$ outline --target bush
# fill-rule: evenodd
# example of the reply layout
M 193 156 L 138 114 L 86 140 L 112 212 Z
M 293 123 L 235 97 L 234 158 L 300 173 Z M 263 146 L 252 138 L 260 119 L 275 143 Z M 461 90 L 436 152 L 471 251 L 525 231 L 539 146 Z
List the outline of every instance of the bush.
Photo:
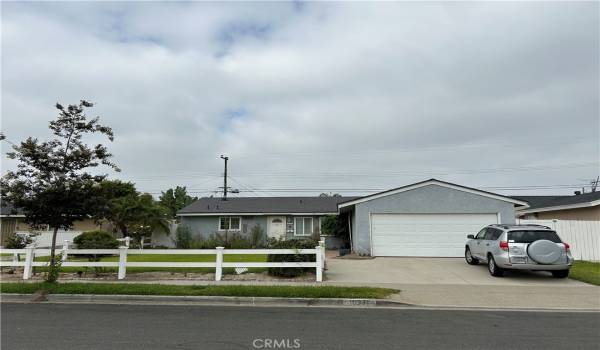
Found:
M 175 244 L 176 248 L 181 249 L 188 249 L 192 248 L 193 239 L 191 230 L 189 226 L 185 225 L 179 225 L 176 230 L 175 239 Z
M 285 240 L 269 239 L 266 246 L 270 249 L 313 249 L 318 245 L 318 241 L 310 239 L 299 239 Z M 315 262 L 316 258 L 314 254 L 270 254 L 266 257 L 268 262 Z M 273 267 L 268 270 L 269 275 L 283 277 L 296 277 L 304 274 L 307 272 L 314 270 L 314 268 L 280 267 Z
M 251 249 L 252 247 L 251 243 L 249 239 L 244 237 L 238 233 L 229 233 L 225 239 L 225 236 L 218 233 L 215 233 L 206 238 L 199 237 L 194 240 L 191 245 L 193 249 L 214 249 L 217 247 L 223 247 L 227 249 Z
M 72 241 L 77 245 L 78 249 L 114 249 L 119 247 L 119 242 L 109 233 L 105 231 L 100 230 L 88 231 L 81 234 L 77 236 Z M 93 254 L 91 255 L 85 255 L 89 261 L 99 261 L 101 256 L 108 256 L 104 254 Z M 101 267 L 94 267 L 95 274 L 98 275 L 104 270 Z
M 88 231 L 81 234 L 75 237 L 73 241 L 77 245 L 78 249 L 114 249 L 119 247 L 119 242 L 109 233 L 105 231 L 99 230 L 93 231 Z
M 9 234 L 5 239 L 5 242 L 4 247 L 7 249 L 20 249 L 24 248 L 31 243 L 32 243 L 32 239 L 28 236 L 24 235 L 18 235 L 15 233 L 11 233 L 13 234 Z
M 251 230 L 249 239 L 251 248 L 255 249 L 259 248 L 263 248 L 265 244 L 265 233 L 263 229 L 257 224 L 256 224 Z

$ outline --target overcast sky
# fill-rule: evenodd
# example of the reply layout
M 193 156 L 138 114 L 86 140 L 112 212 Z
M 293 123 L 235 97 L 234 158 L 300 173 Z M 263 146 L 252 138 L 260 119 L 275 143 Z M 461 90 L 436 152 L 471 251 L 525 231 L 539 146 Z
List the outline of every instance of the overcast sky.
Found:
M 599 3 L 475 3 L 197 3 L 3 3 L 2 8 L 2 130 L 13 143 L 31 136 L 50 137 L 46 122 L 55 117 L 54 103 L 73 104 L 84 98 L 96 103 L 93 113 L 115 131 L 115 141 L 109 146 L 122 173 L 109 172 L 111 177 L 135 181 L 140 190 L 155 193 L 176 185 L 185 185 L 197 195 L 208 196 L 221 185 L 222 153 L 230 156 L 230 184 L 247 196 L 314 194 L 328 191 L 355 194 L 401 186 L 433 177 L 504 194 L 567 194 L 599 174 L 599 81 Z M 14 166 L 4 155 L 9 145 L 2 143 L 2 172 Z M 282 192 L 277 189 L 310 189 L 304 192 Z

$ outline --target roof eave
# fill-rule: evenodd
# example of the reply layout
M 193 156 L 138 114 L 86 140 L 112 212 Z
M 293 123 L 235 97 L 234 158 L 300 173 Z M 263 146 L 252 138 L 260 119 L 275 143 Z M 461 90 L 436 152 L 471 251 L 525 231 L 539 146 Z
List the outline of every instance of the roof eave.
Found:
M 600 205 L 600 200 L 595 200 L 597 201 L 592 201 L 588 202 L 572 204 L 555 206 L 543 207 L 520 210 L 517 211 L 518 214 L 527 214 L 539 212 L 555 211 L 562 210 L 567 210 L 574 209 L 591 207 L 595 206 Z

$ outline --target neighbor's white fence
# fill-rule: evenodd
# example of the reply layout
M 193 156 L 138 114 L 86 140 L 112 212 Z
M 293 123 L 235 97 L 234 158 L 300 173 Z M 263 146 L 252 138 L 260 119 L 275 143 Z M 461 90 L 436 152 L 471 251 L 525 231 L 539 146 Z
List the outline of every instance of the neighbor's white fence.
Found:
M 68 249 L 68 243 L 64 245 L 62 250 L 57 250 L 57 254 L 62 252 L 62 266 L 67 267 L 118 267 L 118 279 L 125 279 L 127 267 L 162 267 L 195 268 L 200 267 L 215 268 L 215 280 L 219 282 L 222 278 L 222 268 L 280 267 L 315 268 L 316 274 L 316 281 L 321 282 L 325 263 L 324 242 L 320 242 L 314 249 L 227 249 L 220 247 L 213 249 L 148 249 L 144 250 L 130 249 L 126 246 L 122 246 L 117 249 Z M 13 254 L 13 261 L 0 261 L 0 267 L 24 267 L 23 279 L 30 279 L 32 272 L 32 267 L 38 266 L 42 267 L 48 265 L 48 261 L 34 261 L 35 256 L 41 254 L 45 256 L 50 255 L 50 249 L 41 249 L 33 247 L 29 247 L 22 249 L 1 249 L 1 253 Z M 250 255 L 265 254 L 312 254 L 316 255 L 315 262 L 224 262 L 223 256 L 229 254 L 246 254 Z M 215 255 L 215 262 L 129 262 L 126 258 L 130 255 L 142 255 L 140 254 L 172 255 Z M 67 261 L 68 255 L 94 255 L 119 255 L 119 262 L 101 262 Z M 25 261 L 19 261 L 17 254 L 25 254 Z
M 572 254 L 575 259 L 582 260 L 600 261 L 600 221 L 566 220 L 525 220 L 519 219 L 518 224 L 536 224 L 550 227 L 558 233 L 562 240 L 566 242 L 570 245 Z
M 35 232 L 23 231 L 17 231 L 16 234 L 21 235 L 25 235 L 31 237 L 33 246 L 34 245 L 37 247 L 50 247 L 52 243 L 52 239 L 53 231 L 39 231 Z M 56 242 L 62 242 L 66 240 L 73 241 L 74 238 L 84 232 L 82 231 L 58 231 L 57 234 Z

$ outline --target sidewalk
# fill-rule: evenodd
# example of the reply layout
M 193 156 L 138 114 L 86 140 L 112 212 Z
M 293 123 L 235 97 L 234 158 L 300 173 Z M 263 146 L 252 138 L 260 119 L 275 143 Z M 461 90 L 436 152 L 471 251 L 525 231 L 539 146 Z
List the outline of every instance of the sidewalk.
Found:
M 401 293 L 391 296 L 390 301 L 418 306 L 446 308 L 501 308 L 512 309 L 529 308 L 533 309 L 578 310 L 593 310 L 600 311 L 600 287 L 590 285 L 560 286 L 520 286 L 476 285 L 424 284 L 369 283 L 324 282 L 320 283 L 312 282 L 300 282 L 222 281 L 218 282 L 212 281 L 177 280 L 159 281 L 161 280 L 131 281 L 124 280 L 117 283 L 184 285 L 297 285 L 324 286 L 353 286 L 376 287 L 399 289 Z M 104 280 L 96 281 L 92 280 L 65 280 L 61 283 L 115 283 L 118 281 Z

